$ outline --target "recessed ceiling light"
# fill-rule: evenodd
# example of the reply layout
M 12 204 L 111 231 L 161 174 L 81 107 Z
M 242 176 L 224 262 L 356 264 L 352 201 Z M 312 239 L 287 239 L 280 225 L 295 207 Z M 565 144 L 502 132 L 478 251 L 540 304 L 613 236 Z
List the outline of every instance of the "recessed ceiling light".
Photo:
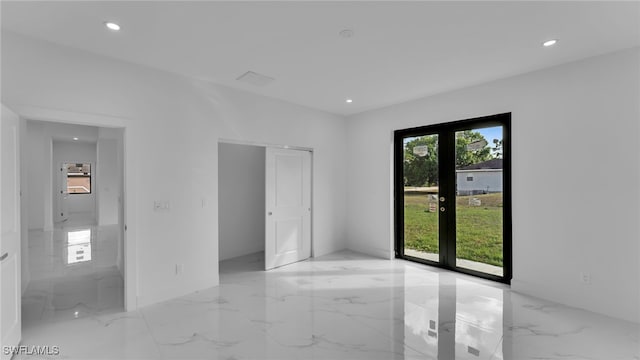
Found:
M 114 31 L 118 31 L 122 28 L 117 23 L 111 22 L 106 22 L 104 23 L 107 28 Z
M 557 39 L 550 39 L 552 40 L 545 41 L 543 44 L 544 47 L 549 47 L 555 45 L 557 43 Z
M 73 137 L 74 142 L 75 141 L 78 141 L 80 139 L 77 137 Z
M 351 99 L 346 99 L 346 103 L 351 103 L 354 101 Z

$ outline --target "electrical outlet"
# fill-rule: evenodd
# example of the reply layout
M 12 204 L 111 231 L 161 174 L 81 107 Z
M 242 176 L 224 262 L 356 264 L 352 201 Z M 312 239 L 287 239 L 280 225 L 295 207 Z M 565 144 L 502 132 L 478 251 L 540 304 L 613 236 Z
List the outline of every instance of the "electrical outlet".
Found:
M 591 284 L 592 280 L 590 273 L 582 272 L 580 274 L 580 279 L 581 283 L 587 285 Z
M 176 275 L 180 275 L 182 274 L 184 269 L 184 265 L 182 264 L 176 264 L 175 267 L 175 271 Z

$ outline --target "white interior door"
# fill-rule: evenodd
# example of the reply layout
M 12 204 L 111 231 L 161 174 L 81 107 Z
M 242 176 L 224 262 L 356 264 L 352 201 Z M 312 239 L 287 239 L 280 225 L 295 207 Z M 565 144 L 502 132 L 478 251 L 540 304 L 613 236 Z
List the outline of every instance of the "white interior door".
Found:
M 61 163 L 59 167 L 58 188 L 58 207 L 57 220 L 58 222 L 68 220 L 68 197 L 69 197 L 67 180 L 68 176 L 68 169 L 67 164 Z
M 266 229 L 265 238 L 265 270 L 270 269 L 309 258 L 311 254 L 311 153 L 307 151 L 284 149 L 266 148 L 266 216 L 265 225 Z
M 21 339 L 21 307 L 20 252 L 20 180 L 18 142 L 18 135 L 19 121 L 18 116 L 2 105 L 1 114 L 0 139 L 1 158 L 0 169 L 0 200 L 1 204 L 0 239 L 0 342 L 3 346 L 17 346 Z M 4 360 L 12 357 L 4 353 L 4 349 L 0 349 L 0 359 Z

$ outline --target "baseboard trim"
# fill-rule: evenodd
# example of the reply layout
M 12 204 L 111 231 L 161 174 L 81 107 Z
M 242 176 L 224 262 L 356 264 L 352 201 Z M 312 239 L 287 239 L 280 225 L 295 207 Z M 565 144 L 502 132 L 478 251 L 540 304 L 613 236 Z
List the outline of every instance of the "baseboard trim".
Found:
M 384 249 L 372 247 L 367 247 L 359 246 L 355 244 L 348 244 L 346 249 L 356 252 L 376 257 L 386 259 L 393 259 L 393 252 L 388 249 Z

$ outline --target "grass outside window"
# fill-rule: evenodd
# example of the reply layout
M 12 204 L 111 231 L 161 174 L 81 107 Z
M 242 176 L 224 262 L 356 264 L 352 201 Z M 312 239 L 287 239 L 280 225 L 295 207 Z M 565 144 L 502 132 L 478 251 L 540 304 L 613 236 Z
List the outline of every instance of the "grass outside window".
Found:
M 458 196 L 456 200 L 456 207 L 457 247 L 456 252 L 457 258 L 503 267 L 503 198 L 502 193 L 466 196 Z M 405 248 L 428 253 L 438 253 L 438 212 L 429 212 L 428 194 L 420 194 L 406 193 L 404 198 L 405 202 L 404 213 L 404 232 Z M 469 205 L 471 197 L 481 200 L 481 206 Z

